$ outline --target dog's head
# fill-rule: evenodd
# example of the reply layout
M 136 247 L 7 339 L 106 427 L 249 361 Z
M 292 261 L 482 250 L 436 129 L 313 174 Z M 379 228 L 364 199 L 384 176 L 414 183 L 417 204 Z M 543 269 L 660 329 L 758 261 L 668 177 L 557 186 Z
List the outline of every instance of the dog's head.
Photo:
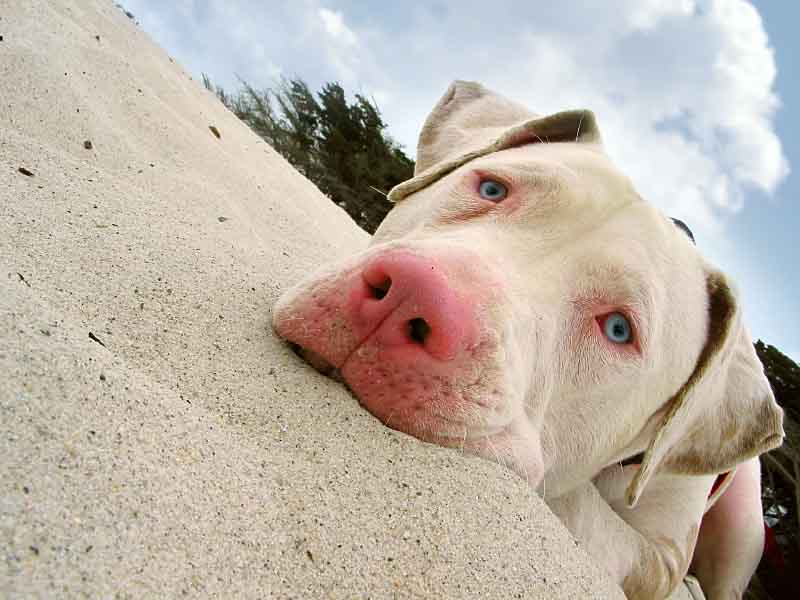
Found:
M 639 197 L 630 182 L 608 161 L 593 114 L 574 110 L 541 118 L 473 83 L 455 82 L 432 112 L 420 136 L 415 177 L 393 189 L 388 197 L 397 204 L 377 231 L 368 250 L 343 264 L 323 269 L 284 294 L 274 311 L 274 326 L 281 336 L 301 347 L 318 369 L 336 368 L 364 406 L 389 426 L 432 442 L 455 447 L 504 463 L 555 496 L 594 476 L 602 468 L 646 450 L 643 463 L 628 492 L 631 505 L 657 469 L 688 473 L 717 473 L 781 443 L 781 415 L 743 325 L 735 295 L 725 277 L 705 261 L 683 231 Z

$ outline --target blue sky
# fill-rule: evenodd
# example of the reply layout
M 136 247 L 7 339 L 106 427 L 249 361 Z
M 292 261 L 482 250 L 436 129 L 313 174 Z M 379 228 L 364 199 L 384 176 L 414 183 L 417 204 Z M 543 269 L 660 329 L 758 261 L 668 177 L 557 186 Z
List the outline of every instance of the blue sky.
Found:
M 800 259 L 797 249 L 800 230 L 800 134 L 800 42 L 797 33 L 797 24 L 800 19 L 800 3 L 769 0 L 754 2 L 762 17 L 766 31 L 774 48 L 778 70 L 775 89 L 784 107 L 776 113 L 775 128 L 792 169 L 788 176 L 771 197 L 757 197 L 730 221 L 730 237 L 746 246 L 750 261 L 750 269 L 762 269 L 763 288 L 771 290 L 765 303 L 766 314 L 760 315 L 749 314 L 753 334 L 762 337 L 800 362 Z M 753 291 L 748 296 L 754 295 L 759 292 Z
M 391 135 L 413 156 L 417 133 L 425 116 L 452 79 L 474 79 L 542 113 L 578 106 L 596 111 L 609 155 L 633 180 L 642 195 L 668 213 L 691 224 L 702 250 L 736 281 L 742 293 L 747 320 L 754 338 L 761 338 L 800 360 L 800 321 L 797 314 L 800 280 L 793 243 L 800 230 L 796 198 L 800 189 L 799 118 L 791 108 L 800 105 L 799 46 L 795 29 L 800 13 L 797 2 L 729 0 L 563 0 L 557 3 L 526 0 L 493 0 L 491 12 L 478 0 L 367 2 L 353 0 L 179 0 L 126 0 L 124 4 L 153 38 L 193 74 L 205 73 L 229 90 L 237 88 L 237 75 L 257 87 L 272 85 L 281 76 L 300 76 L 316 89 L 326 81 L 339 80 L 347 90 L 369 94 L 379 103 Z

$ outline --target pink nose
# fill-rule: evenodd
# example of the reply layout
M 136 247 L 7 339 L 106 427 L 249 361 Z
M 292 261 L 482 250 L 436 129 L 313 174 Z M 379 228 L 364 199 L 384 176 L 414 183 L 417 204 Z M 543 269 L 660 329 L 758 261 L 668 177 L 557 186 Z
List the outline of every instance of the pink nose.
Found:
M 364 337 L 374 334 L 374 339 L 381 348 L 405 348 L 424 351 L 433 358 L 444 361 L 451 360 L 476 341 L 476 329 L 473 305 L 455 291 L 448 281 L 447 264 L 407 253 L 391 253 L 375 257 L 362 270 L 362 281 L 354 287 L 349 299 L 349 307 L 354 328 Z

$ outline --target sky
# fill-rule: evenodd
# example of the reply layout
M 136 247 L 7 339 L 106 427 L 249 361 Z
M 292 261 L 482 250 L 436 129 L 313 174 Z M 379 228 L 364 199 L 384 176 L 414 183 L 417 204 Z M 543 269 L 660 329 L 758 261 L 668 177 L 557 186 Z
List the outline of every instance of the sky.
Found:
M 607 151 L 615 163 L 632 179 L 640 194 L 667 213 L 690 224 L 702 252 L 735 281 L 743 299 L 746 321 L 754 339 L 761 338 L 800 362 L 800 275 L 794 243 L 800 229 L 796 198 L 800 192 L 800 116 L 791 109 L 800 105 L 800 42 L 796 33 L 800 3 L 738 0 L 492 0 L 491 9 L 474 0 L 371 2 L 352 0 L 125 0 L 124 5 L 148 34 L 197 78 L 203 72 L 229 92 L 238 89 L 241 79 L 258 88 L 274 85 L 281 77 L 301 77 L 315 90 L 328 81 L 339 81 L 347 91 L 373 97 L 382 113 L 390 134 L 413 158 L 417 135 L 425 117 L 453 79 L 474 80 L 543 114 L 571 108 L 590 108 L 596 113 Z

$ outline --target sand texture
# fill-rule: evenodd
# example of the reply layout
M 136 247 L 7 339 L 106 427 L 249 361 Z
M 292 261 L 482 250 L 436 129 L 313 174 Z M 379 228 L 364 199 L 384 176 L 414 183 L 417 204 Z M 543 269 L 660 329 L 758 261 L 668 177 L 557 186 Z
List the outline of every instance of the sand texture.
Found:
M 269 327 L 271 307 L 281 291 L 308 271 L 364 247 L 368 239 L 346 215 L 233 116 L 110 2 L 96 0 L 0 0 L 0 490 L 0 598 L 155 598 L 178 597 L 306 598 L 622 598 L 622 592 L 606 578 L 524 482 L 495 465 L 422 443 L 381 426 L 340 385 L 315 373 L 274 337 Z

